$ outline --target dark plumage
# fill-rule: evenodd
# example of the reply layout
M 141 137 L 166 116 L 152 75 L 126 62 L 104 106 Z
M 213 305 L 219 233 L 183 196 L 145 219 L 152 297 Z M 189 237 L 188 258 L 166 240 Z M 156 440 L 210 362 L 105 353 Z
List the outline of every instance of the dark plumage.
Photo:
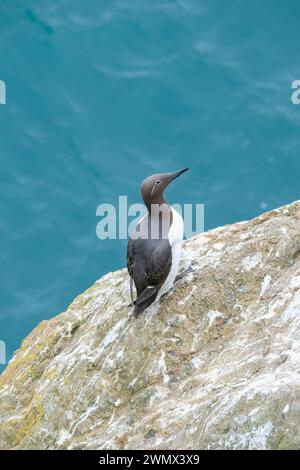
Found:
M 127 258 L 127 266 L 129 274 L 131 277 L 131 282 L 134 281 L 137 293 L 137 297 L 136 301 L 131 300 L 134 304 L 134 314 L 137 315 L 139 314 L 152 303 L 156 300 L 158 291 L 165 281 L 170 270 L 172 259 L 172 253 L 168 240 L 146 240 L 140 239 L 134 240 L 130 239 L 128 243 Z
M 173 221 L 173 215 L 172 210 L 166 201 L 164 200 L 163 193 L 168 184 L 187 169 L 183 169 L 175 173 L 166 173 L 153 175 L 143 181 L 141 188 L 142 196 L 149 213 L 138 223 L 134 232 L 128 242 L 127 251 L 127 267 L 130 277 L 131 297 L 134 308 L 134 315 L 137 316 L 141 313 L 151 304 L 155 301 L 170 272 L 172 264 L 172 247 L 170 243 L 168 235 Z M 135 302 L 133 296 L 133 282 L 136 288 L 137 296 Z

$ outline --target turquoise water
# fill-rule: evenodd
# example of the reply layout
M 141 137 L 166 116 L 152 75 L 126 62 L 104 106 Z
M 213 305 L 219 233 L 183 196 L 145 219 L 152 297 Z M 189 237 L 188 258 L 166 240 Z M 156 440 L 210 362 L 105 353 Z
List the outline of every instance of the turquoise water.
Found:
M 296 0 L 278 1 L 173 0 L 57 1 L 12 0 L 0 3 L 0 77 L 7 85 L 7 104 L 0 107 L 0 182 L 1 284 L 0 339 L 6 342 L 9 357 L 35 325 L 65 309 L 74 297 L 105 273 L 125 265 L 125 241 L 99 241 L 96 237 L 96 207 L 103 202 L 116 203 L 119 195 L 128 194 L 129 202 L 139 202 L 138 184 L 145 176 L 158 171 L 173 171 L 189 165 L 190 170 L 167 191 L 170 202 L 205 203 L 205 229 L 253 217 L 262 212 L 299 198 L 300 146 L 300 106 L 291 104 L 291 83 L 300 77 L 299 43 L 300 19 L 300 2 Z

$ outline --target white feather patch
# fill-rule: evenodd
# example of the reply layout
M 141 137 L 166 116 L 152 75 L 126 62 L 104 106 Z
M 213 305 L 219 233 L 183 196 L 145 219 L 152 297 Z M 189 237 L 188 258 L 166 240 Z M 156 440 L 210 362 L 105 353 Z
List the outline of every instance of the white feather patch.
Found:
M 173 219 L 171 227 L 169 233 L 168 237 L 172 252 L 172 263 L 170 271 L 168 276 L 165 282 L 161 288 L 159 292 L 157 300 L 164 294 L 168 292 L 172 288 L 176 275 L 177 275 L 181 252 L 184 230 L 184 225 L 183 220 L 180 214 L 176 210 L 172 208 Z

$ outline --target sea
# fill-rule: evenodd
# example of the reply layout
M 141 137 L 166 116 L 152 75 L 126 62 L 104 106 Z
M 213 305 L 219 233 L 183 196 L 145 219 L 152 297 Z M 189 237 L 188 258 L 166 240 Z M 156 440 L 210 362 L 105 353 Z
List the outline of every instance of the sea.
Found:
M 11 0 L 0 2 L 0 93 L 6 104 L 0 104 L 0 347 L 6 348 L 6 363 L 30 331 L 42 321 L 63 312 L 75 297 L 106 273 L 125 266 L 126 239 L 101 240 L 96 236 L 97 206 L 104 204 L 118 205 L 119 196 L 127 195 L 129 205 L 141 202 L 139 185 L 147 175 L 189 167 L 189 171 L 176 180 L 166 192 L 169 203 L 204 204 L 205 230 L 247 219 L 300 198 L 300 105 L 293 103 L 295 81 L 300 79 L 300 0 L 273 1 L 269 0 L 93 0 L 86 2 L 80 0 Z

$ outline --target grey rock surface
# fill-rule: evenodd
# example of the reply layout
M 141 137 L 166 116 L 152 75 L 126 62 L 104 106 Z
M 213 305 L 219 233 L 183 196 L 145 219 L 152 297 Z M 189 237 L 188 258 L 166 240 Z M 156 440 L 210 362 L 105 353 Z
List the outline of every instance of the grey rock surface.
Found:
M 194 271 L 176 284 L 171 292 L 158 304 L 151 307 L 137 320 L 131 315 L 128 274 L 123 270 L 107 274 L 72 302 L 67 311 L 48 321 L 42 322 L 25 340 L 0 378 L 0 448 L 8 449 L 295 449 L 300 447 L 300 205 L 299 201 L 249 221 L 222 227 L 199 235 L 183 244 L 182 269 L 192 264 Z

